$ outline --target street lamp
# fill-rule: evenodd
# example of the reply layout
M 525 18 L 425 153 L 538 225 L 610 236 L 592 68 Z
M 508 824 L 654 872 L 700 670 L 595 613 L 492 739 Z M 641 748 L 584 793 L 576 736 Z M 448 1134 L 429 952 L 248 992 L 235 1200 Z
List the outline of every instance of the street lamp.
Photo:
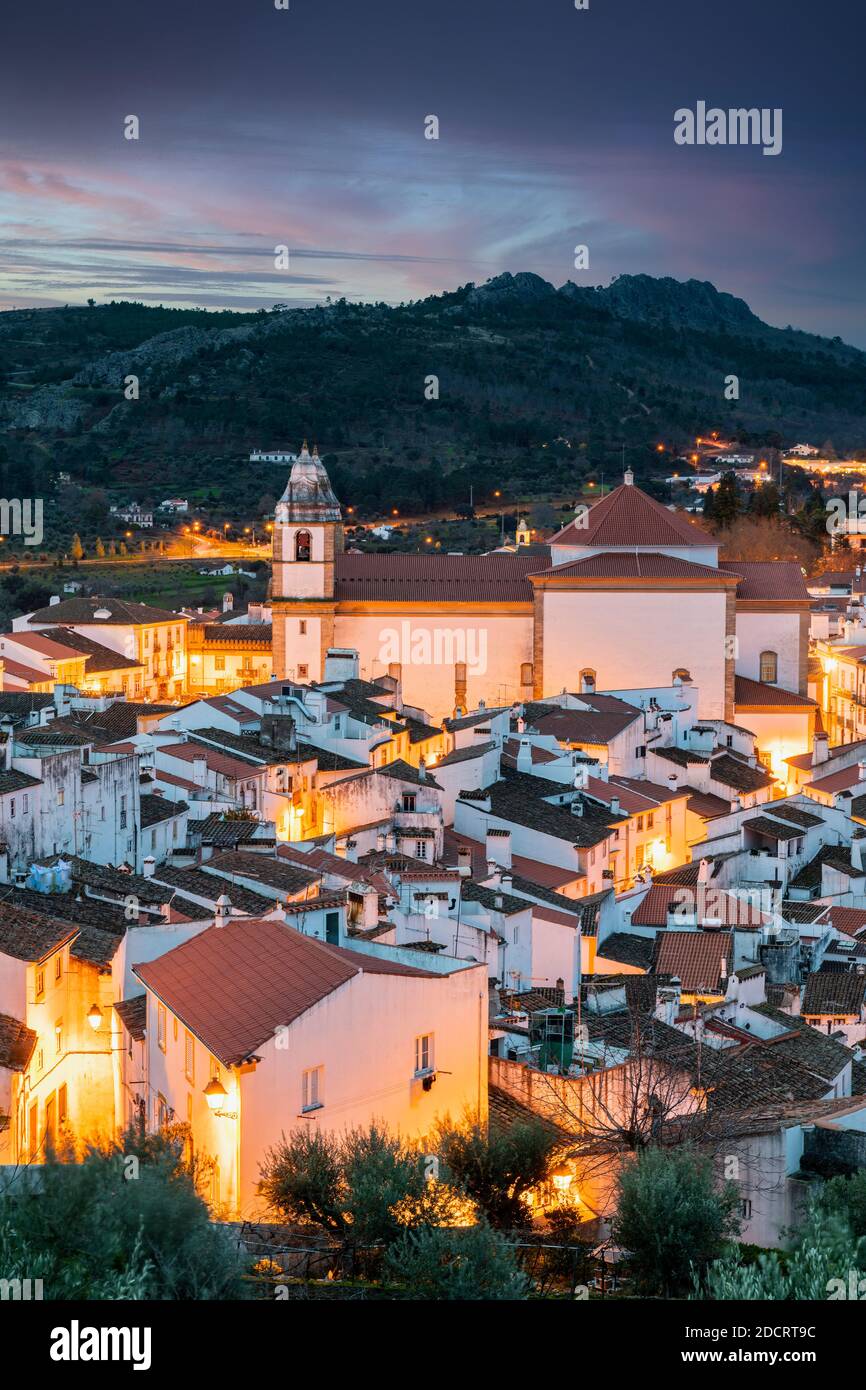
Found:
M 219 1112 L 223 1107 L 224 1103 L 227 1098 L 227 1092 L 218 1079 L 212 1078 L 204 1089 L 204 1094 L 208 1105 L 211 1111 L 215 1113 Z
M 87 1020 L 93 1030 L 97 1031 L 101 1026 L 103 1019 L 102 1011 L 98 1005 L 94 1003 L 89 1010 L 87 1014 Z

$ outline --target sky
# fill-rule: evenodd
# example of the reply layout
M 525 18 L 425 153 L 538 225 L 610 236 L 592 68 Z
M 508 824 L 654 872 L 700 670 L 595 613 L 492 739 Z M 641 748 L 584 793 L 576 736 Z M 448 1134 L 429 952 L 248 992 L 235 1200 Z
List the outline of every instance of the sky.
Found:
M 591 0 L 583 11 L 570 0 L 288 0 L 288 10 L 269 0 L 156 0 L 133 6 L 118 0 L 5 0 L 0 58 L 0 310 L 126 298 L 171 305 L 242 309 L 322 302 L 327 296 L 398 303 L 510 271 L 532 270 L 554 283 L 607 284 L 615 274 L 640 273 L 706 280 L 746 300 L 762 318 L 866 345 L 866 105 L 862 100 L 863 5 L 854 0 Z M 755 146 L 676 144 L 674 112 L 708 106 L 782 109 L 783 145 L 776 157 Z M 123 138 L 129 115 L 139 118 L 139 139 Z M 439 119 L 439 139 L 424 138 L 428 116 Z M 574 269 L 577 245 L 588 247 L 588 267 Z M 289 247 L 287 268 L 274 265 L 278 246 Z

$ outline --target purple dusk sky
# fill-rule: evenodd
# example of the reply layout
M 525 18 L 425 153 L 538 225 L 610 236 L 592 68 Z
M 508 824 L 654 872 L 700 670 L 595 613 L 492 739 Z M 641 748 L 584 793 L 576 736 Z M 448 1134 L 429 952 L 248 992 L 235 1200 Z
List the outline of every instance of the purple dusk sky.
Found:
M 866 138 L 862 93 L 863 0 L 610 0 L 593 0 L 584 12 L 568 0 L 295 0 L 285 12 L 268 0 L 147 0 L 147 4 L 6 0 L 0 70 L 0 309 L 124 298 L 184 305 L 242 308 L 321 301 L 326 295 L 398 302 L 509 271 L 532 270 L 556 283 L 600 284 L 623 272 L 706 279 L 746 300 L 763 318 L 866 344 Z M 782 107 L 784 146 L 776 158 L 756 148 L 677 146 L 673 111 L 701 100 L 714 107 Z M 572 256 L 577 243 L 589 246 L 590 270 L 575 271 Z M 138 142 L 123 139 L 123 121 L 131 113 L 141 120 Z M 292 250 L 288 273 L 273 268 L 278 243 Z M 424 140 L 424 117 L 439 117 L 440 140 Z

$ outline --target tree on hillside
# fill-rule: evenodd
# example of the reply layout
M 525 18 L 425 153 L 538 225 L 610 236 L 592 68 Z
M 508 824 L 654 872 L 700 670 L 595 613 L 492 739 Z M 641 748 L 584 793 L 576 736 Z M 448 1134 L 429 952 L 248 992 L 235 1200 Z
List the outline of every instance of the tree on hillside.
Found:
M 70 556 L 73 561 L 78 562 L 84 557 L 84 549 L 78 533 L 74 533 L 70 547 Z
M 730 471 L 723 475 L 716 487 L 710 490 L 713 494 L 713 499 L 711 505 L 711 512 L 715 526 L 722 529 L 730 525 L 741 510 L 741 502 L 735 474 Z

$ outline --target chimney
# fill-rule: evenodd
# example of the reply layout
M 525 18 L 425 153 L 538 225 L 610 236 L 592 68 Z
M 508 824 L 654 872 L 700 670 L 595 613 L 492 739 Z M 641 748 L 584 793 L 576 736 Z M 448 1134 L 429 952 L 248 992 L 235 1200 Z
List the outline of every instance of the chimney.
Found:
M 860 760 L 857 765 L 858 767 L 858 780 L 862 782 L 866 780 L 866 760 Z
M 384 852 L 385 846 L 385 836 L 383 832 L 378 832 L 376 838 L 376 852 L 380 853 Z
M 507 830 L 488 829 L 486 836 L 486 853 L 488 864 L 495 863 L 507 869 L 512 867 L 512 849 L 511 832 Z
M 679 774 L 676 772 L 672 772 L 667 779 L 669 789 L 673 792 L 677 791 L 679 788 Z
M 501 879 L 501 868 L 493 859 L 487 859 L 487 879 L 499 883 Z
M 61 597 L 58 595 L 51 595 L 49 601 L 49 606 L 55 606 L 61 603 Z
M 388 854 L 392 854 L 396 852 L 396 836 L 394 830 L 389 830 L 385 836 L 385 849 Z
M 584 811 L 583 798 L 578 794 L 571 803 L 571 810 L 572 814 L 579 817 L 583 817 Z
M 585 766 L 578 766 L 575 770 L 573 784 L 576 790 L 583 791 L 587 789 L 589 775 L 587 767 Z
M 418 768 L 418 779 L 420 783 L 426 782 L 426 760 L 423 755 L 420 756 Z
M 461 877 L 470 877 L 472 872 L 472 850 L 468 847 L 459 847 L 457 851 L 457 864 L 458 872 Z
M 851 863 L 853 868 L 862 873 L 863 867 L 863 840 L 860 836 L 851 840 Z
M 615 795 L 611 799 L 609 807 L 610 811 L 613 816 L 618 817 L 621 813 L 621 805 L 619 797 Z
M 222 605 L 223 614 L 233 611 L 234 597 L 232 591 L 226 591 L 223 596 Z
M 465 662 L 457 662 L 454 668 L 455 675 L 454 679 L 455 683 L 454 687 L 455 717 L 459 717 L 463 710 L 467 709 L 467 668 Z
M 192 781 L 199 787 L 205 787 L 207 782 L 207 760 L 205 755 L 196 754 L 193 758 L 192 763 Z
M 398 662 L 393 662 L 388 664 L 388 676 L 399 684 L 402 679 L 402 664 Z
M 513 883 L 512 874 L 502 872 L 500 880 L 500 885 L 504 893 L 511 894 Z
M 227 925 L 231 917 L 231 903 L 229 898 L 225 894 L 221 894 L 217 900 L 215 905 L 214 924 L 218 928 Z
M 12 720 L 6 716 L 0 723 L 0 744 L 2 744 L 2 769 L 7 772 L 12 769 L 12 761 L 14 750 L 14 732 Z
M 143 877 L 146 879 L 150 879 L 154 876 L 156 864 L 155 858 L 151 855 L 148 855 L 143 862 Z
M 595 680 L 590 674 L 584 674 L 581 678 L 581 693 L 595 693 Z
M 816 766 L 828 760 L 829 756 L 829 741 L 827 732 L 816 732 L 814 736 L 812 756 L 812 766 Z

